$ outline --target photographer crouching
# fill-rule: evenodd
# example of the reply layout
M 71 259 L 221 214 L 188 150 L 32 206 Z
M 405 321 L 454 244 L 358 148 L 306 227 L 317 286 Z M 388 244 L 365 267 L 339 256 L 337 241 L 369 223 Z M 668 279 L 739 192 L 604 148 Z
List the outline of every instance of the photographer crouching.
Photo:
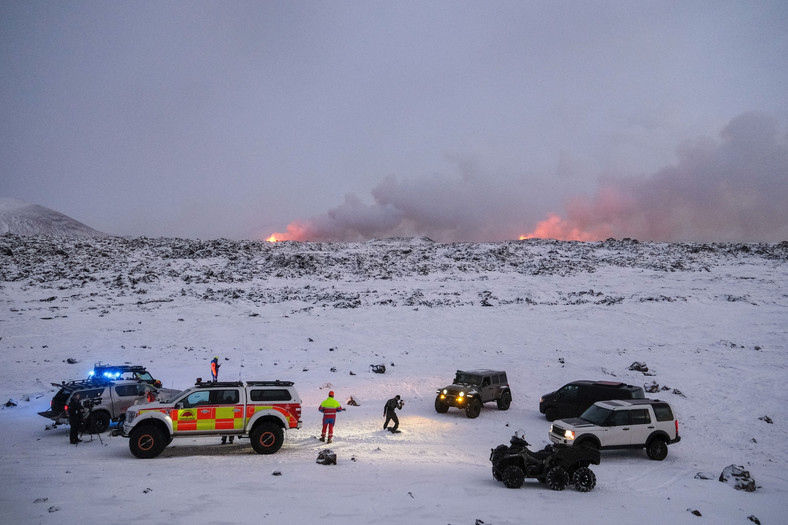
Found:
M 395 397 L 388 400 L 384 407 L 385 422 L 383 428 L 388 430 L 393 433 L 399 432 L 398 430 L 399 421 L 395 411 L 397 409 L 402 409 L 404 405 L 404 401 L 401 400 L 400 395 L 396 395 Z M 393 427 L 387 427 L 390 421 L 394 422 Z

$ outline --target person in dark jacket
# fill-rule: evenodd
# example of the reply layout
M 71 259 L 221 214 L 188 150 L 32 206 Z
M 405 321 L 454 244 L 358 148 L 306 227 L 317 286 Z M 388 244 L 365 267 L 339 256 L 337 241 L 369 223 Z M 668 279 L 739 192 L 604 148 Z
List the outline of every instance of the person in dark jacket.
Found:
M 83 406 L 80 400 L 80 394 L 75 392 L 70 401 L 68 407 L 68 414 L 70 429 L 70 444 L 77 444 L 82 441 L 79 437 L 79 427 L 81 426 L 83 413 Z
M 399 395 L 396 395 L 395 397 L 388 400 L 384 407 L 384 411 L 385 421 L 383 427 L 393 432 L 397 431 L 399 421 L 395 411 L 397 409 L 402 409 L 404 404 Z M 392 428 L 387 428 L 390 421 L 395 422 Z

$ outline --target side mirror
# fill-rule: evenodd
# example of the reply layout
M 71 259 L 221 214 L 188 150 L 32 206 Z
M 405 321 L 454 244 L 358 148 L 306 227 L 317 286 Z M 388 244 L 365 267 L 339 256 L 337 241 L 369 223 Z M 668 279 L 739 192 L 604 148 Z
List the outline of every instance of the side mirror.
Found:
M 179 402 L 175 404 L 174 408 L 177 409 L 182 409 L 183 407 L 183 403 L 181 402 Z

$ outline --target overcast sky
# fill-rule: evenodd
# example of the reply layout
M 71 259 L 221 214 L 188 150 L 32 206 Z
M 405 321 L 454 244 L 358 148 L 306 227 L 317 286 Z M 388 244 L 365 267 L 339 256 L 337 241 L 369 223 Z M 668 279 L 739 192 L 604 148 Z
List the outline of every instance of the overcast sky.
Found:
M 277 231 L 292 239 L 355 240 L 396 235 L 427 235 L 438 241 L 515 239 L 527 234 L 583 239 L 632 237 L 644 240 L 738 240 L 779 241 L 788 239 L 788 1 L 415 1 L 141 2 L 0 0 L 0 195 L 47 206 L 105 232 L 122 235 L 263 238 Z

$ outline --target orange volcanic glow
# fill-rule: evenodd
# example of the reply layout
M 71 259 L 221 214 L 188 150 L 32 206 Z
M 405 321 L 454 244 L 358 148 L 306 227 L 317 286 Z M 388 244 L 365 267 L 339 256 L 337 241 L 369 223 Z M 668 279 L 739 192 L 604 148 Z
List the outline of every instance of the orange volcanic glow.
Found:
M 538 223 L 534 231 L 530 233 L 520 236 L 518 240 L 533 239 L 551 239 L 567 241 L 578 241 L 589 242 L 605 239 L 605 232 L 600 231 L 590 232 L 573 225 L 568 221 L 554 214 L 550 214 L 548 218 Z
M 281 239 L 277 238 L 277 234 L 273 234 L 267 238 L 266 241 L 269 242 L 274 243 Z

